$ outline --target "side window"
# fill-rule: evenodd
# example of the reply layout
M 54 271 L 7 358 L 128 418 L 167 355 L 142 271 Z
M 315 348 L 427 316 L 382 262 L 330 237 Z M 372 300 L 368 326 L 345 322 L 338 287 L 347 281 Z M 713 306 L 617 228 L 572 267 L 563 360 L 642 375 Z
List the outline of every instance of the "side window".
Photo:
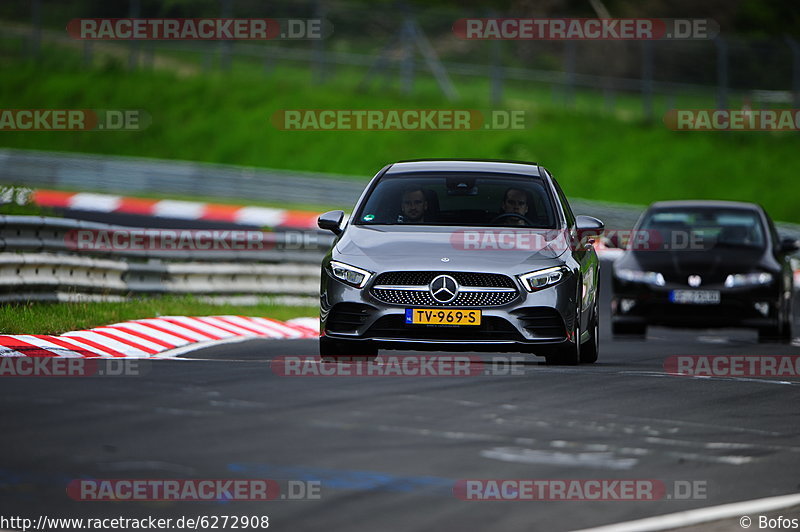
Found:
M 567 200 L 565 195 L 562 190 L 560 186 L 554 178 L 553 183 L 558 194 L 558 198 L 564 212 L 567 222 L 570 227 L 575 224 L 575 217 Z

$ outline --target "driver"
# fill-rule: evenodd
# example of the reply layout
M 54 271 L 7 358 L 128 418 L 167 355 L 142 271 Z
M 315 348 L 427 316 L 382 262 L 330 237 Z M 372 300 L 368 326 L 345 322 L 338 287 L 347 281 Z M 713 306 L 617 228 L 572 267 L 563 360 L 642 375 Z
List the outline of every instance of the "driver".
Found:
M 421 223 L 425 221 L 425 216 L 428 209 L 428 204 L 424 192 L 421 187 L 415 187 L 403 191 L 401 202 L 401 215 L 399 221 L 407 223 Z
M 524 217 L 527 215 L 529 209 L 527 195 L 525 191 L 521 189 L 511 187 L 506 190 L 502 204 L 502 210 L 504 214 L 518 214 Z M 522 226 L 527 225 L 526 219 L 516 216 L 509 216 L 503 220 L 505 225 L 517 225 Z

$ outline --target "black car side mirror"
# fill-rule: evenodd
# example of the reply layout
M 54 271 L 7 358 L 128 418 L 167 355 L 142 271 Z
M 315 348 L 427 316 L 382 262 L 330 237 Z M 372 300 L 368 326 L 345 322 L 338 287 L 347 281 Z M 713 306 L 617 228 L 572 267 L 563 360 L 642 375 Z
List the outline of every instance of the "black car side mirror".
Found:
M 593 243 L 595 239 L 602 235 L 604 228 L 604 223 L 600 220 L 590 216 L 580 215 L 576 217 L 577 238 L 580 242 Z
M 782 253 L 794 253 L 800 249 L 800 245 L 798 245 L 798 241 L 793 238 L 784 237 L 780 242 L 779 251 Z
M 341 210 L 333 210 L 335 211 L 330 211 L 323 214 L 318 217 L 318 226 L 322 229 L 331 231 L 336 235 L 342 234 L 341 224 L 344 218 L 344 212 Z

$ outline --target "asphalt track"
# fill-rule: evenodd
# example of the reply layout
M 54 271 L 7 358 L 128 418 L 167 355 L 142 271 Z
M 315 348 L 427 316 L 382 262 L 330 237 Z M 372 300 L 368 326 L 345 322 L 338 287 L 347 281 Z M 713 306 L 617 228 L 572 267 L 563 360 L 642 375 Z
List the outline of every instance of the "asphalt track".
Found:
M 664 362 L 669 355 L 755 355 L 800 354 L 797 345 L 757 344 L 754 331 L 675 331 L 653 327 L 647 340 L 611 341 L 606 318 L 601 333 L 601 358 L 597 364 L 574 367 L 549 367 L 532 358 L 524 367 L 524 375 L 457 377 L 360 377 L 308 378 L 276 376 L 269 367 L 275 356 L 316 354 L 315 340 L 252 340 L 185 353 L 181 360 L 154 360 L 146 376 L 118 378 L 5 378 L 0 386 L 3 409 L 3 450 L 0 460 L 0 516 L 95 517 L 269 515 L 270 530 L 361 531 L 397 530 L 544 531 L 571 530 L 800 491 L 800 409 L 800 378 L 772 379 L 697 378 L 665 375 Z M 77 502 L 65 495 L 68 481 L 80 478 L 271 478 L 321 481 L 320 499 L 258 502 Z M 671 496 L 654 501 L 464 501 L 453 496 L 452 487 L 458 479 L 651 479 L 663 482 Z M 678 499 L 675 482 L 697 481 L 706 487 L 705 498 Z M 740 530 L 737 519 L 723 524 L 697 526 L 691 530 Z

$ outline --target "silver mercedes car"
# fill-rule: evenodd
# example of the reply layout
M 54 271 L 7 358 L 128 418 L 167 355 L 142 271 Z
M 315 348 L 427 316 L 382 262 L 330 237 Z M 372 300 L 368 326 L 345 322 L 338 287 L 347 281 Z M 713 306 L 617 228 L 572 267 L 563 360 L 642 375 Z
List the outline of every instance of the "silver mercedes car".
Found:
M 377 356 L 378 349 L 515 352 L 544 356 L 550 364 L 592 363 L 598 359 L 598 295 L 599 261 L 591 243 L 603 231 L 603 222 L 590 216 L 575 216 L 560 186 L 545 168 L 535 163 L 467 160 L 416 160 L 387 165 L 370 181 L 346 223 L 343 211 L 332 211 L 319 216 L 318 225 L 336 235 L 332 248 L 322 262 L 320 355 L 323 359 L 368 358 Z

